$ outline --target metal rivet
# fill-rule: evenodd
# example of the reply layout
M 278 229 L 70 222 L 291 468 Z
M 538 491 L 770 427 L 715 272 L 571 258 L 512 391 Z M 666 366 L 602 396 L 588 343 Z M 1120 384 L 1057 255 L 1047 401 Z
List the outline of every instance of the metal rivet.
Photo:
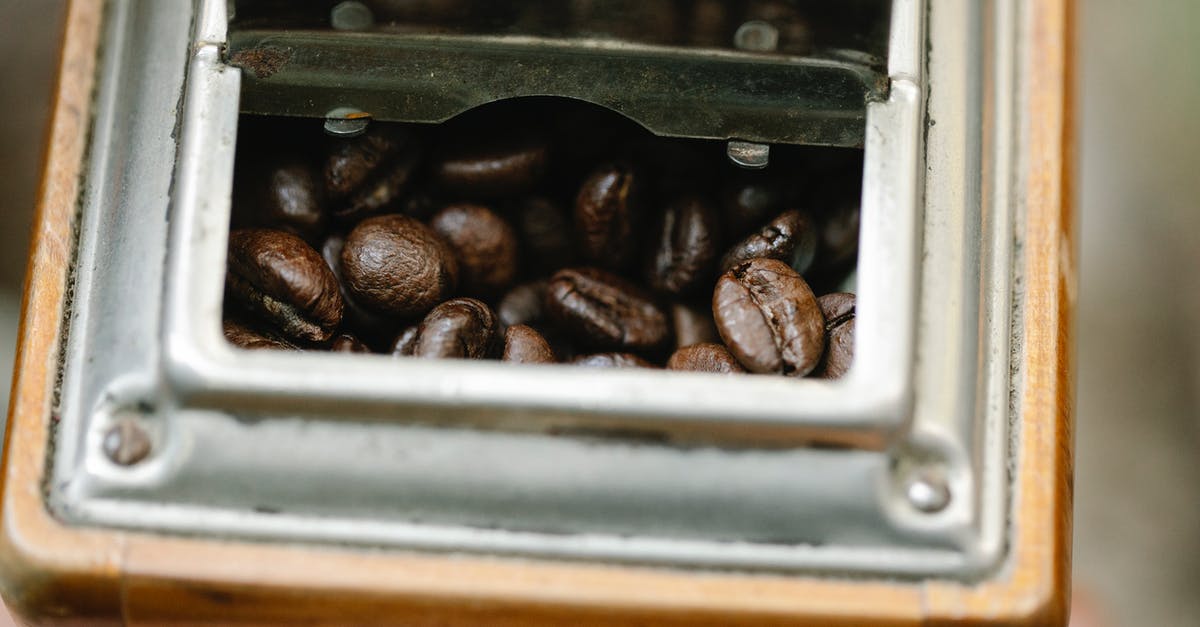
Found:
M 359 136 L 365 132 L 371 120 L 371 115 L 355 108 L 349 107 L 338 107 L 326 113 L 324 127 L 326 133 L 333 136 L 348 138 Z
M 754 20 L 743 23 L 736 31 L 734 37 L 734 46 L 741 50 L 757 52 L 768 52 L 775 51 L 778 45 L 779 37 L 779 32 L 773 25 L 764 21 Z
M 150 455 L 152 445 L 151 440 L 143 428 L 134 419 L 122 419 L 114 424 L 106 433 L 102 442 L 103 451 L 112 462 L 124 466 L 130 466 L 140 462 Z
M 930 469 L 925 469 L 917 472 L 909 479 L 905 489 L 906 498 L 914 508 L 925 513 L 936 513 L 946 508 L 951 500 L 951 495 L 947 481 L 941 472 Z
M 374 25 L 374 16 L 370 9 L 362 2 L 351 0 L 346 0 L 335 5 L 331 10 L 330 17 L 331 25 L 335 30 L 351 31 L 364 30 L 370 28 Z
M 727 157 L 735 164 L 746 169 L 762 169 L 768 166 L 769 161 L 770 145 L 737 140 L 730 140 L 727 145 Z

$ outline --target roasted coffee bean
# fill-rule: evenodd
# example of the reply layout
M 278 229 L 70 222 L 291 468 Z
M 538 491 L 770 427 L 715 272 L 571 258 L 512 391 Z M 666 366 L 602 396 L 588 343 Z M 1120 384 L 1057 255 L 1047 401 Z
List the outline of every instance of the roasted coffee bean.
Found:
M 848 293 L 830 293 L 817 299 L 826 321 L 826 349 L 821 361 L 813 372 L 812 376 L 831 379 L 840 378 L 848 371 L 853 361 L 854 345 L 854 331 L 856 314 L 855 295 Z
M 776 259 L 787 264 L 799 273 L 805 273 L 812 263 L 817 250 L 817 234 L 812 220 L 803 212 L 796 210 L 789 210 L 776 217 L 758 231 L 732 247 L 721 260 L 721 271 L 727 271 L 734 266 L 751 259 L 762 258 Z
M 655 247 L 647 265 L 646 276 L 648 284 L 655 290 L 677 295 L 693 291 L 707 279 L 711 281 L 711 275 L 719 244 L 719 230 L 714 210 L 698 197 L 688 197 L 679 200 L 668 206 L 661 219 L 655 240 Z
M 546 198 L 535 196 L 521 200 L 515 210 L 515 222 L 520 234 L 521 246 L 527 268 L 556 269 L 570 265 L 576 257 L 575 245 L 571 240 L 570 220 L 565 211 Z
M 486 295 L 495 294 L 512 283 L 518 268 L 518 249 L 516 234 L 506 221 L 490 209 L 481 205 L 463 203 L 447 206 L 433 216 L 429 226 L 445 239 L 455 251 L 458 262 L 461 289 L 467 293 Z
M 419 329 L 419 325 L 414 325 L 404 329 L 392 342 L 390 351 L 392 355 L 397 357 L 404 356 L 413 356 L 415 348 L 417 336 Z
M 430 311 L 421 322 L 414 341 L 413 356 L 425 358 L 454 358 L 481 359 L 493 356 L 497 349 L 498 322 L 494 314 L 486 304 L 473 298 L 456 298 L 442 303 Z
M 670 339 L 670 330 L 667 316 L 648 296 L 635 286 L 612 274 L 593 268 L 564 269 L 550 278 L 546 299 L 546 308 L 551 317 L 585 344 L 593 347 L 637 351 L 650 351 L 663 348 Z
M 442 238 L 422 223 L 407 216 L 394 214 L 365 219 L 347 236 L 341 257 L 341 267 L 347 290 L 355 301 L 373 311 L 405 318 L 424 314 L 452 293 L 457 283 L 458 267 L 454 252 Z
M 612 353 L 600 353 L 580 356 L 573 359 L 570 363 L 577 366 L 599 368 L 657 368 L 653 364 L 634 354 L 628 353 L 610 352 Z
M 723 345 L 712 343 L 699 343 L 677 349 L 667 362 L 667 369 L 674 370 L 720 373 L 742 373 L 747 372 L 728 350 Z
M 703 309 L 690 304 L 676 303 L 671 306 L 671 312 L 672 326 L 675 332 L 676 348 L 680 348 L 694 344 L 705 342 L 715 343 L 720 340 L 712 315 L 711 305 L 706 305 Z
M 754 259 L 737 265 L 719 278 L 713 297 L 713 307 L 716 324 L 722 339 L 730 351 L 747 370 L 756 373 L 782 373 L 789 376 L 804 376 L 814 368 L 825 350 L 824 319 L 814 295 L 804 279 L 785 263 L 771 259 Z
M 586 36 L 649 43 L 676 43 L 679 39 L 681 21 L 673 0 L 568 0 L 569 18 L 577 34 Z
M 287 338 L 310 343 L 323 343 L 329 340 L 340 323 L 343 315 L 343 303 L 336 278 L 319 253 L 297 236 L 285 232 L 265 229 L 241 229 L 230 232 L 226 284 L 226 293 L 231 302 L 278 330 Z
M 527 325 L 515 325 L 508 328 L 505 333 L 502 361 L 516 363 L 553 363 L 557 361 L 554 353 L 546 339 L 537 331 Z
M 420 147 L 414 134 L 406 128 L 392 125 L 374 124 L 362 135 L 352 139 L 337 139 L 325 165 L 324 172 L 325 185 L 330 197 L 332 214 L 339 219 L 353 220 L 378 211 L 400 199 L 416 168 L 420 154 Z
M 358 304 L 346 289 L 346 284 L 341 267 L 341 256 L 345 243 L 345 236 L 335 233 L 327 237 L 321 246 L 321 254 L 339 281 L 344 307 L 342 329 L 351 330 L 368 345 L 378 348 L 382 348 L 389 344 L 398 322 L 389 316 L 373 312 Z
M 227 341 L 234 345 L 244 349 L 267 349 L 298 350 L 295 345 L 285 341 L 265 334 L 235 321 L 225 320 L 223 324 L 223 333 Z
M 370 353 L 371 351 L 369 347 L 352 334 L 348 333 L 340 333 L 333 341 L 330 346 L 331 352 L 364 353 Z
M 745 235 L 759 228 L 773 215 L 778 213 L 782 200 L 780 191 L 772 184 L 758 177 L 741 179 L 725 188 L 722 195 L 723 218 L 731 239 Z
M 292 158 L 270 166 L 248 166 L 239 171 L 234 197 L 233 220 L 235 227 L 255 227 L 272 228 L 291 232 L 311 242 L 318 242 L 325 229 L 327 218 L 325 206 L 325 194 L 317 168 L 304 160 Z
M 497 306 L 497 314 L 501 323 L 507 327 L 519 325 L 536 325 L 542 322 L 545 316 L 544 302 L 548 283 L 544 280 L 539 280 L 518 285 L 507 292 Z
M 634 259 L 637 248 L 635 227 L 641 219 L 636 174 L 628 164 L 611 164 L 597 169 L 585 180 L 576 197 L 574 212 L 574 223 L 583 257 L 591 263 L 609 269 L 626 269 Z
M 539 182 L 545 172 L 548 160 L 549 147 L 546 141 L 534 134 L 524 133 L 481 142 L 466 142 L 444 149 L 433 167 L 433 175 L 440 187 L 456 197 L 476 199 L 518 194 L 529 190 Z

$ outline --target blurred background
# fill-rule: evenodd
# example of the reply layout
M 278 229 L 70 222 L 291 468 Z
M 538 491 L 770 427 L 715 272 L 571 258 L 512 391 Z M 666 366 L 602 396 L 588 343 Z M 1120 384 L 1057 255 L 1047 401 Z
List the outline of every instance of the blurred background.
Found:
M 1077 322 L 1078 362 L 1076 501 L 1074 568 L 1077 592 L 1087 603 L 1076 624 L 1138 627 L 1200 625 L 1200 443 L 1196 410 L 1200 397 L 1200 149 L 1200 2 L 1185 0 L 1079 0 L 1078 100 L 1081 248 L 1081 287 Z M 0 0 L 0 69 L 0 303 L 0 381 L 9 382 L 32 211 L 44 147 L 52 77 L 60 44 L 63 0 Z M 0 405 L 7 406 L 8 383 L 0 385 Z

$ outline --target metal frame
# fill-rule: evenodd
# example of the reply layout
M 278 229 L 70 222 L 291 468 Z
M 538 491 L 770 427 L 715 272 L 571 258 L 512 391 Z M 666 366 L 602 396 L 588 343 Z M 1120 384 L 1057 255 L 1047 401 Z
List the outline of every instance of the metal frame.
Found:
M 224 2 L 202 2 L 194 47 L 184 47 L 190 14 L 181 2 L 116 3 L 112 10 L 81 231 L 50 497 L 55 513 L 74 523 L 247 537 L 527 554 L 710 567 L 977 576 L 1002 555 L 1007 384 L 976 391 L 978 353 L 1009 355 L 1011 206 L 998 202 L 980 219 L 982 132 L 981 76 L 941 83 L 994 55 L 968 34 L 985 29 L 982 8 L 932 0 L 929 116 L 936 121 L 925 145 L 924 3 L 898 0 L 893 15 L 889 100 L 868 105 L 856 366 L 840 383 L 659 373 L 584 373 L 567 369 L 468 364 L 432 364 L 326 354 L 280 355 L 234 351 L 219 335 L 228 198 L 237 115 L 238 72 L 220 63 Z M 112 421 L 131 416 L 150 431 L 156 454 L 135 467 L 117 467 L 100 454 L 100 440 Z M 914 510 L 903 494 L 915 472 L 941 472 L 954 499 L 935 515 Z M 546 427 L 622 427 L 668 435 L 675 445 L 542 435 Z M 996 6 L 988 19 L 997 47 L 1013 45 L 1011 10 Z M 1010 149 L 1001 125 L 990 152 L 1001 169 Z M 841 451 L 803 448 L 811 439 L 854 446 Z M 177 155 L 168 139 L 181 121 Z M 533 376 L 544 392 L 536 398 L 527 385 Z M 179 71 L 188 55 L 187 90 Z M 135 62 L 156 50 L 155 64 Z

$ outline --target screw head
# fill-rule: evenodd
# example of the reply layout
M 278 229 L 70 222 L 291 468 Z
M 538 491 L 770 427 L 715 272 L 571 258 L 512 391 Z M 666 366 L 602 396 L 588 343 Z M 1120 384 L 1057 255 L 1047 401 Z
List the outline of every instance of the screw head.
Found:
M 747 169 L 765 169 L 769 163 L 770 145 L 737 140 L 730 140 L 727 144 L 727 156 L 734 164 Z
M 905 494 L 909 503 L 917 510 L 926 513 L 936 513 L 946 508 L 952 499 L 948 484 L 942 473 L 931 469 L 926 469 L 917 472 L 909 479 L 905 487 Z
M 324 127 L 326 133 L 333 136 L 345 138 L 357 137 L 365 132 L 371 120 L 370 114 L 352 107 L 338 107 L 326 113 Z
M 364 30 L 374 26 L 374 17 L 369 7 L 361 2 L 353 0 L 346 0 L 335 5 L 331 10 L 330 17 L 331 25 L 335 30 L 351 31 Z
M 753 20 L 741 24 L 734 35 L 734 46 L 741 50 L 756 52 L 771 52 L 777 50 L 779 39 L 779 32 L 777 28 L 768 22 L 757 20 Z
M 148 457 L 153 447 L 149 436 L 140 424 L 132 419 L 121 419 L 108 429 L 102 441 L 102 447 L 105 454 L 113 463 L 123 466 L 129 466 L 139 463 Z

